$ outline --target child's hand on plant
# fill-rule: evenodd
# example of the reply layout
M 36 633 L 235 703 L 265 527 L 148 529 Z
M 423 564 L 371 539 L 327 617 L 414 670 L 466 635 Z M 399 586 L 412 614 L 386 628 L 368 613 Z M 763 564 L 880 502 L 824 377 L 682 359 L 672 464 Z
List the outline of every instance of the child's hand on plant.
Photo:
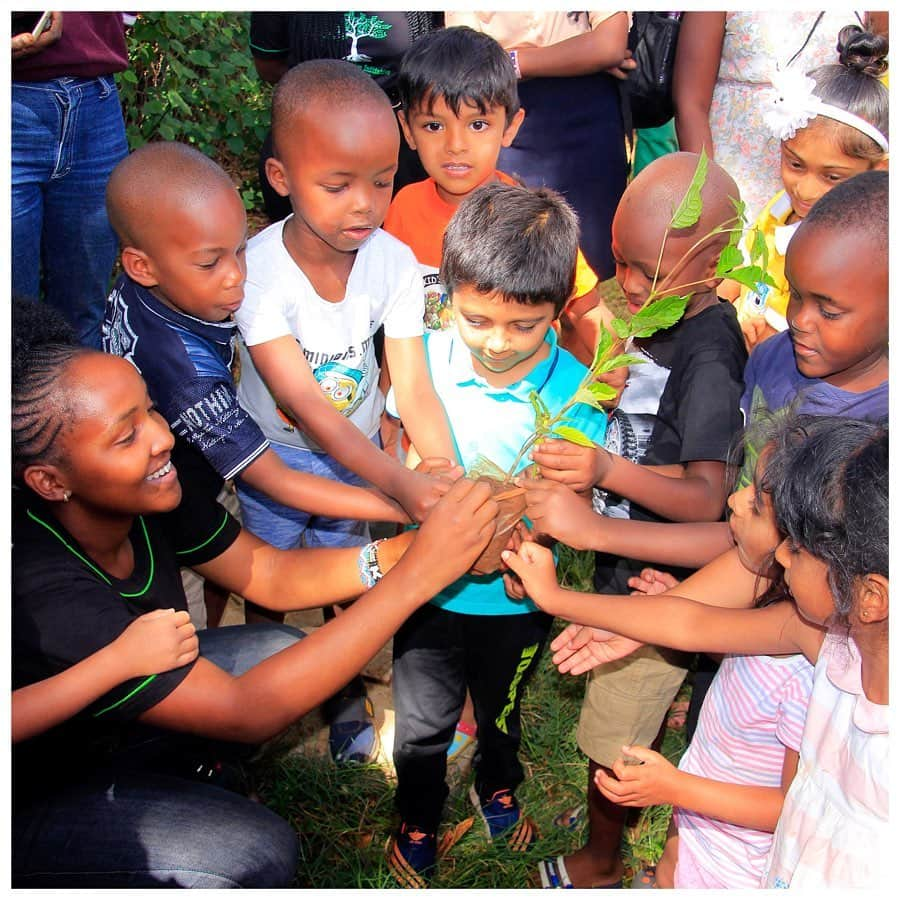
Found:
M 564 485 L 548 479 L 517 479 L 516 483 L 525 488 L 527 505 L 526 514 L 533 523 L 536 531 L 541 534 L 545 534 L 577 550 L 598 549 L 590 539 L 591 531 L 597 523 L 598 516 L 593 511 L 589 498 L 578 494 Z
M 638 575 L 628 579 L 628 585 L 634 594 L 659 594 L 674 589 L 680 581 L 669 573 L 645 567 Z
M 564 484 L 577 492 L 585 491 L 599 483 L 611 464 L 610 454 L 605 450 L 597 446 L 588 447 L 577 445 L 569 441 L 551 438 L 543 441 L 535 447 L 531 454 L 531 459 L 539 466 L 542 477 Z
M 622 747 L 624 756 L 617 759 L 612 768 L 615 778 L 601 768 L 596 769 L 594 779 L 596 787 L 607 799 L 621 806 L 640 807 L 673 803 L 680 771 L 660 754 L 647 748 L 633 745 Z
M 503 581 L 505 592 L 509 598 L 518 601 L 523 600 L 527 595 L 524 585 L 517 575 L 510 571 L 504 561 L 501 565 L 503 572 Z M 505 549 L 513 553 L 517 553 L 525 541 L 532 541 L 536 538 L 533 533 L 523 521 L 519 521 L 511 533 Z
M 542 609 L 551 613 L 552 600 L 560 590 L 557 580 L 555 564 L 550 550 L 532 541 L 524 541 L 516 553 L 505 549 L 502 554 L 503 561 L 522 583 L 526 594 Z
M 193 661 L 198 656 L 198 641 L 195 627 L 191 622 L 187 610 L 157 609 L 143 615 L 131 622 L 113 643 L 128 670 L 126 678 L 160 673 L 185 665 Z
M 561 674 L 581 675 L 600 665 L 623 658 L 641 646 L 641 643 L 599 628 L 571 623 L 551 642 L 550 647 L 554 654 L 552 660 Z
M 404 477 L 392 491 L 393 496 L 415 523 L 422 523 L 432 508 L 449 490 L 455 479 L 443 474 L 429 474 L 424 471 L 411 471 L 407 470 Z

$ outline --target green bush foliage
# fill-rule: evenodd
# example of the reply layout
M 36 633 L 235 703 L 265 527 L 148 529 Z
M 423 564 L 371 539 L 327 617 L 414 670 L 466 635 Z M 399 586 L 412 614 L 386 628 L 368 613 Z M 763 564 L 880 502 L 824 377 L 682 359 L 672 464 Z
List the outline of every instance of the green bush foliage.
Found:
M 257 77 L 249 50 L 249 12 L 142 12 L 128 34 L 130 68 L 117 76 L 130 148 L 134 149 L 153 140 L 175 140 L 190 144 L 211 157 L 240 180 L 241 195 L 248 210 L 262 204 L 256 173 L 259 149 L 269 127 L 271 87 Z

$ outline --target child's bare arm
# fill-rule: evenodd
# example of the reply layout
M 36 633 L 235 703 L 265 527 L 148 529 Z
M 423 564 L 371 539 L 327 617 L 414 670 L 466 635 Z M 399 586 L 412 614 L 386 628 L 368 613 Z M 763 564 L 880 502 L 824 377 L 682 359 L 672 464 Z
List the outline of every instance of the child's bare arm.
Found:
M 445 411 L 435 391 L 428 369 L 422 337 L 398 338 L 385 337 L 385 358 L 389 367 L 397 408 L 405 430 L 422 458 L 441 457 L 455 461 L 455 451 Z
M 570 621 L 603 629 L 641 642 L 664 645 L 678 650 L 754 654 L 803 653 L 814 662 L 825 631 L 800 620 L 793 603 L 779 603 L 760 609 L 740 609 L 712 606 L 706 602 L 715 580 L 719 595 L 745 595 L 736 582 L 741 569 L 750 575 L 737 558 L 728 553 L 714 570 L 721 576 L 692 590 L 689 578 L 678 587 L 679 593 L 693 592 L 699 601 L 669 594 L 624 596 L 581 593 L 564 589 L 557 584 L 552 559 L 545 548 L 526 541 L 517 554 L 504 553 L 504 562 L 519 576 L 532 600 L 545 611 Z
M 713 522 L 721 517 L 728 491 L 725 478 L 725 463 L 711 460 L 694 460 L 686 464 L 683 477 L 674 478 L 635 463 L 599 447 L 588 448 L 555 439 L 545 441 L 532 452 L 532 459 L 540 466 L 543 477 L 566 484 L 576 490 L 584 490 L 587 485 L 595 485 L 612 491 L 672 521 Z
M 70 718 L 111 689 L 131 678 L 163 672 L 189 663 L 197 657 L 198 647 L 196 632 L 187 612 L 170 609 L 152 611 L 134 620 L 117 639 L 59 674 L 14 691 L 12 695 L 12 739 L 14 743 L 35 736 Z
M 628 558 L 661 564 L 699 568 L 734 546 L 730 530 L 725 522 L 682 523 L 657 523 L 609 518 L 595 513 L 587 499 L 564 485 L 548 479 L 519 479 L 517 483 L 526 488 L 527 512 L 537 532 L 548 534 L 575 549 L 583 550 L 590 549 L 617 554 Z
M 798 756 L 796 751 L 786 750 L 781 787 L 740 785 L 711 779 L 681 771 L 657 752 L 638 746 L 625 746 L 622 751 L 639 760 L 640 764 L 628 764 L 621 756 L 613 765 L 614 778 L 599 768 L 595 775 L 595 784 L 603 795 L 618 805 L 637 807 L 669 804 L 739 826 L 769 832 L 774 831 L 783 806 L 784 797 L 796 771 Z
M 321 515 L 337 518 L 406 523 L 411 521 L 401 506 L 394 501 L 372 490 L 332 480 L 294 469 L 286 465 L 270 447 L 240 473 L 242 480 L 281 503 L 314 515 Z
M 250 354 L 258 371 L 281 408 L 331 456 L 399 502 L 413 520 L 420 521 L 440 496 L 447 491 L 450 482 L 446 478 L 409 471 L 402 464 L 379 449 L 348 419 L 339 413 L 323 394 L 296 340 L 290 335 L 251 346 Z

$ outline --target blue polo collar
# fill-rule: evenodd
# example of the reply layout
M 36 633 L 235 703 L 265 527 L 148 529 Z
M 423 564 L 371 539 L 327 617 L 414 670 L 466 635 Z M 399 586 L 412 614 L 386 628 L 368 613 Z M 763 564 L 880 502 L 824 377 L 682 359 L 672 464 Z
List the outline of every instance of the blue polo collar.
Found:
M 544 341 L 550 345 L 550 352 L 546 357 L 520 380 L 506 387 L 494 387 L 474 370 L 471 352 L 455 329 L 449 344 L 447 360 L 450 374 L 457 385 L 475 384 L 483 388 L 487 394 L 504 395 L 511 395 L 525 402 L 530 402 L 529 398 L 532 391 L 540 392 L 552 376 L 559 360 L 559 348 L 555 331 L 549 327 Z

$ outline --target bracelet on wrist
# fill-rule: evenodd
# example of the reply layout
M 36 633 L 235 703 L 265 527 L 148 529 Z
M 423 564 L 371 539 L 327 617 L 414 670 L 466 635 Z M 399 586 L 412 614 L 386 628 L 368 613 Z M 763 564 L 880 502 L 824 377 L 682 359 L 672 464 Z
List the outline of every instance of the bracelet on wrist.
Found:
M 361 583 L 368 589 L 372 587 L 383 577 L 383 573 L 380 567 L 377 555 L 377 548 L 382 540 L 377 540 L 361 547 L 358 559 L 358 565 Z
M 517 80 L 522 80 L 522 74 L 520 65 L 518 57 L 518 50 L 509 50 L 508 54 L 513 64 Z

